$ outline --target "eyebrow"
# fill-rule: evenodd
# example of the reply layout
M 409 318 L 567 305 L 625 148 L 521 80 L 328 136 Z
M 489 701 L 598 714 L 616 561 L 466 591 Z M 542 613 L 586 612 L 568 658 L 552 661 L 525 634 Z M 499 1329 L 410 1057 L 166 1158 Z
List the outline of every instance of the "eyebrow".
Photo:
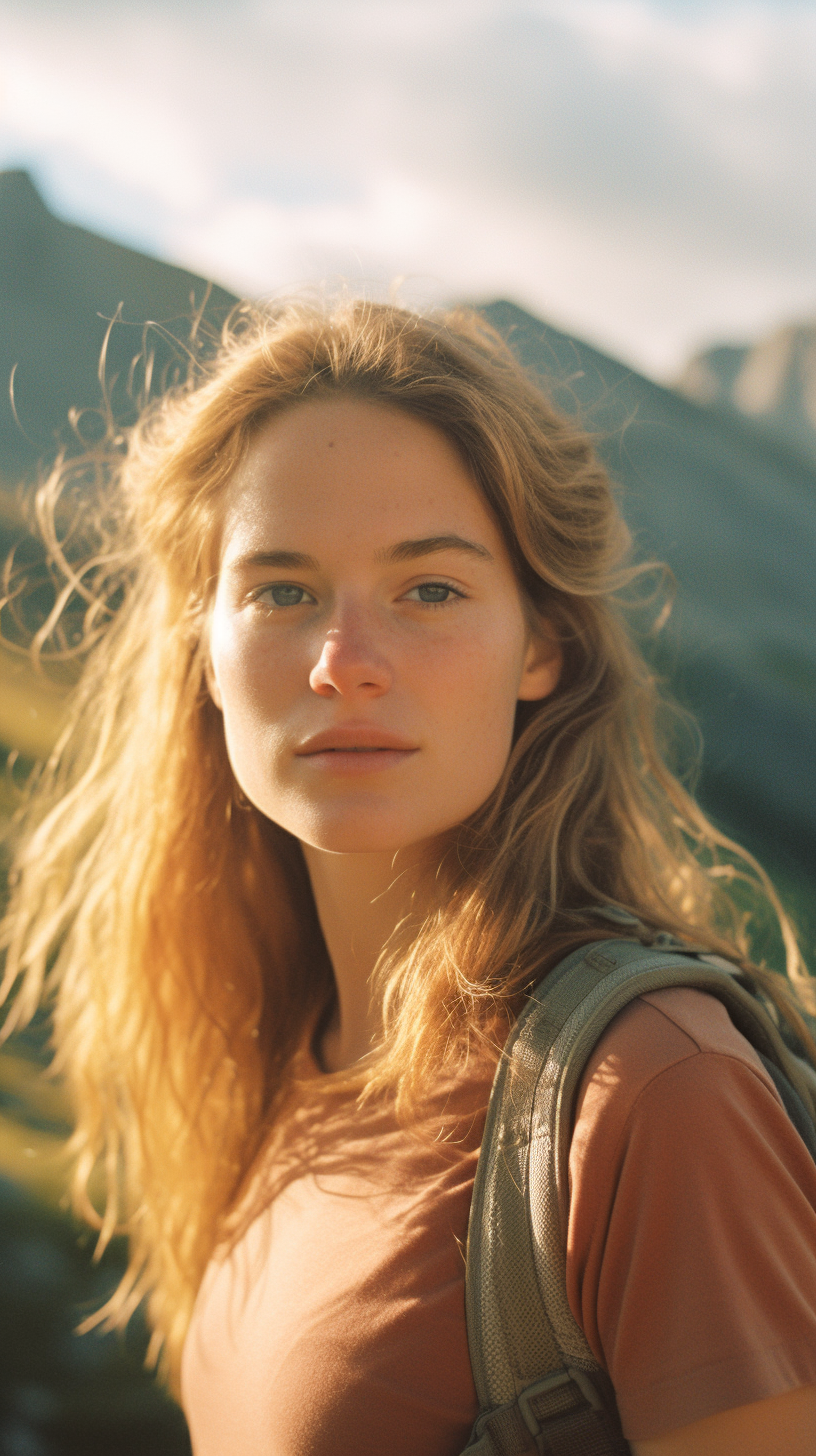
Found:
M 482 559 L 493 560 L 492 553 L 485 547 L 454 534 L 448 534 L 403 541 L 377 554 L 377 560 L 387 564 L 411 560 L 427 555 L 447 551 L 458 551 L 474 555 Z
M 493 560 L 492 553 L 485 547 L 454 534 L 446 534 L 432 537 L 404 540 L 378 553 L 375 559 L 382 564 L 397 563 L 447 551 L 459 551 L 487 560 Z M 239 557 L 229 564 L 232 571 L 254 567 L 288 570 L 319 570 L 320 563 L 315 558 L 304 553 L 282 550 L 252 553 Z

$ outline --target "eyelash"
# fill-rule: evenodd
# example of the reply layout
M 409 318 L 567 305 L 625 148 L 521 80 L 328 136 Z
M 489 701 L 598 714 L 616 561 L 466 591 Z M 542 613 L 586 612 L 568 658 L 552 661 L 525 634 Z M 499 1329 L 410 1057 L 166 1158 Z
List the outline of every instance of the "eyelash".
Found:
M 252 600 L 266 606 L 271 610 L 285 610 L 287 606 L 298 606 L 310 604 L 303 601 L 293 603 L 263 602 L 264 595 L 278 589 L 298 590 L 308 597 L 312 595 L 306 588 L 299 587 L 296 583 L 279 582 L 270 584 L 260 588 L 252 594 Z M 423 588 L 433 588 L 445 590 L 452 595 L 443 600 L 417 603 L 427 607 L 442 607 L 450 605 L 451 599 L 465 599 L 466 595 L 462 590 L 443 580 L 437 579 L 430 579 L 419 583 L 410 589 L 410 592 L 417 592 Z
M 287 606 L 297 606 L 309 604 L 305 602 L 283 604 L 275 602 L 267 602 L 263 600 L 265 595 L 276 590 L 286 589 L 299 591 L 308 597 L 312 595 L 304 588 L 300 587 L 295 583 L 279 582 L 266 585 L 259 588 L 251 594 L 251 600 L 270 609 L 284 610 Z
M 409 591 L 418 591 L 425 587 L 443 589 L 451 594 L 454 599 L 465 599 L 465 593 L 444 580 L 427 580 L 416 585 Z M 450 605 L 451 597 L 441 601 L 420 603 L 428 607 L 442 607 Z

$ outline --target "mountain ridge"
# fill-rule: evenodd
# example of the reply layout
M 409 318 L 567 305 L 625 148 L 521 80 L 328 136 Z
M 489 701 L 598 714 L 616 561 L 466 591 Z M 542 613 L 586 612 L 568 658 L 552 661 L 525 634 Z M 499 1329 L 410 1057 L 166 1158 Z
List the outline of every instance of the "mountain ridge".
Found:
M 623 508 L 640 554 L 667 560 L 677 581 L 677 604 L 662 661 L 674 687 L 701 721 L 705 750 L 701 788 L 703 802 L 731 828 L 804 866 L 816 860 L 816 786 L 812 770 L 816 654 L 812 626 L 816 611 L 812 564 L 816 550 L 816 470 L 781 443 L 746 426 L 736 412 L 718 412 L 646 378 L 604 353 L 550 326 L 505 300 L 482 306 L 526 367 L 540 378 L 559 405 L 593 431 L 600 452 L 621 490 Z M 142 331 L 150 318 L 160 320 L 150 345 L 157 357 L 157 378 L 185 369 L 184 334 L 195 309 L 203 309 L 204 332 L 214 339 L 237 299 L 217 285 L 52 217 L 26 173 L 0 173 L 0 374 L 15 373 L 18 422 L 8 400 L 0 402 L 0 472 L 8 482 L 32 477 L 66 431 L 70 409 L 99 409 L 98 359 L 109 321 L 121 304 L 132 323 L 117 323 L 110 332 L 106 373 L 114 383 L 114 406 L 123 423 L 136 414 L 137 402 L 126 384 L 142 351 Z M 50 698 L 32 745 L 48 736 Z M 15 542 L 15 526 L 9 519 L 0 528 L 6 549 Z M 10 740 L 12 730 L 0 720 L 0 735 Z M 28 690 L 17 675 L 16 697 Z
M 100 405 L 99 362 L 109 329 L 105 369 L 117 418 L 123 423 L 136 413 L 136 401 L 127 386 L 143 347 L 143 333 L 149 328 L 155 378 L 182 363 L 185 340 L 195 315 L 202 312 L 205 328 L 215 335 L 237 301 L 236 296 L 187 270 L 160 261 L 51 215 L 26 171 L 0 171 L 0 379 L 5 384 L 0 398 L 0 465 L 6 478 L 31 477 L 42 459 L 54 454 L 57 444 L 70 435 L 69 415 L 77 408 L 92 411 Z M 8 381 L 13 379 L 14 401 L 9 396 Z M 110 327 L 118 313 L 122 321 Z

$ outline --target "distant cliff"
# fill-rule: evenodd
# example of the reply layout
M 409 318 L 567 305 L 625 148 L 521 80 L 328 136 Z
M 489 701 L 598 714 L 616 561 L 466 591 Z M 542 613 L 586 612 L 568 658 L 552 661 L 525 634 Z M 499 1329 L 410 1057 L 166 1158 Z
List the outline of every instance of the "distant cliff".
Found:
M 752 345 L 720 345 L 699 353 L 688 364 L 677 382 L 679 392 L 705 406 L 740 415 L 751 427 L 816 467 L 816 323 L 783 326 Z

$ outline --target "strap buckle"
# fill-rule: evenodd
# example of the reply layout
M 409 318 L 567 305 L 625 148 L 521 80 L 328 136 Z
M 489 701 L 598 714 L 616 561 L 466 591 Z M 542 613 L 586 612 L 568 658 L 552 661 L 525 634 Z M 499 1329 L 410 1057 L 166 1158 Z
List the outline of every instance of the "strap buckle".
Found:
M 577 1388 L 587 1405 L 599 1413 L 603 1413 L 604 1405 L 599 1394 L 589 1376 L 585 1372 L 570 1367 L 551 1374 L 525 1389 L 517 1398 L 517 1404 L 528 1431 L 536 1439 L 543 1433 L 543 1427 L 531 1407 L 531 1402 L 544 1395 L 570 1384 Z M 558 1410 L 557 1414 L 564 1414 L 563 1410 Z

